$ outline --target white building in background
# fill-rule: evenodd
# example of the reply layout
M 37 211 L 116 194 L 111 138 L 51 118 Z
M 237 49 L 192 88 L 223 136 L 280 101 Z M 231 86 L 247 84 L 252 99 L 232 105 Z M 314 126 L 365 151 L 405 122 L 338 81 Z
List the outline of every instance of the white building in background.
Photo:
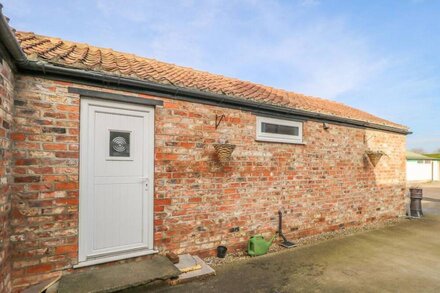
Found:
M 417 181 L 421 182 L 432 181 L 440 181 L 440 159 L 430 157 L 420 154 L 412 152 L 407 151 L 406 157 L 407 177 L 407 181 Z

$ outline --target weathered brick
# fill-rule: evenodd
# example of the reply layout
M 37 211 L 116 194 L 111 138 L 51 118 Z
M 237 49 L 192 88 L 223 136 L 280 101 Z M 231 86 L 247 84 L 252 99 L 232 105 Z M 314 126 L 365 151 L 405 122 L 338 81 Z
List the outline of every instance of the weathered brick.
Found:
M 43 127 L 42 131 L 44 132 L 42 133 L 55 133 L 62 134 L 66 133 L 66 128 L 54 127 Z
M 59 183 L 55 184 L 55 189 L 58 190 L 74 190 L 78 188 L 78 183 L 76 182 L 62 182 L 64 183 Z
M 72 112 L 78 112 L 79 110 L 78 106 L 62 105 L 58 105 L 57 108 L 57 110 L 61 111 Z
M 41 178 L 40 176 L 25 176 L 23 177 L 15 177 L 14 180 L 15 183 L 25 183 L 38 182 L 42 179 Z
M 67 145 L 65 144 L 56 143 L 52 143 L 50 144 L 46 143 L 44 144 L 43 145 L 43 149 L 46 150 L 65 150 L 67 149 Z
M 26 137 L 25 134 L 21 133 L 15 133 L 11 135 L 11 139 L 15 141 L 21 141 L 25 140 Z
M 242 111 L 161 98 L 165 105 L 155 109 L 155 139 L 154 244 L 157 249 L 205 254 L 210 253 L 221 243 L 230 247 L 243 247 L 249 236 L 257 233 L 272 234 L 277 228 L 277 210 L 283 206 L 285 233 L 292 239 L 381 220 L 400 215 L 404 213 L 405 163 L 405 136 L 386 132 L 329 124 L 329 129 L 324 130 L 321 122 L 304 121 L 304 145 L 256 142 L 255 137 L 255 115 Z M 12 204 L 12 235 L 15 261 L 21 265 L 12 270 L 15 275 L 14 288 L 24 288 L 76 263 L 78 255 L 79 161 L 79 96 L 68 93 L 67 87 L 73 84 L 19 75 L 16 92 L 22 104 L 18 105 L 20 117 L 11 124 L 14 151 L 10 155 L 13 159 L 12 191 L 19 196 Z M 222 165 L 216 161 L 213 144 L 226 139 L 237 146 L 230 162 Z M 387 155 L 375 169 L 364 158 L 367 149 L 383 150 Z M 226 115 L 219 127 L 215 129 L 215 115 Z M 229 228 L 239 226 L 241 233 L 230 233 Z M 40 263 L 25 263 L 29 256 Z M 117 93 L 136 95 L 128 92 L 111 91 Z M 109 90 L 91 87 L 85 87 L 95 90 Z
M 17 159 L 19 160 L 15 160 L 15 165 L 19 166 L 22 165 L 33 165 L 38 164 L 39 160 L 35 159 Z
M 50 272 L 53 267 L 53 265 L 51 264 L 40 264 L 38 265 L 32 266 L 27 268 L 26 272 L 29 274 L 35 274 L 39 273 Z
M 55 252 L 57 254 L 63 254 L 67 253 L 76 252 L 78 250 L 78 246 L 76 245 L 63 245 L 65 246 L 60 246 L 56 247 Z
M 10 221 L 11 199 L 12 187 L 11 189 L 12 176 L 11 161 L 12 155 L 11 149 L 13 137 L 11 137 L 12 120 L 12 116 L 15 81 L 15 76 L 6 60 L 1 57 L 0 60 L 0 292 L 11 292 L 12 284 L 11 264 L 12 260 L 11 255 L 12 250 L 10 240 Z

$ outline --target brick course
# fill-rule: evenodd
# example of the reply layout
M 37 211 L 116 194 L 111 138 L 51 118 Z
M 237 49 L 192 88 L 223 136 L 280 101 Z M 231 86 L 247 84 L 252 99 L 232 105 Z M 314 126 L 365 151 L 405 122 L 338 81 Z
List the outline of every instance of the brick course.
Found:
M 11 151 L 10 134 L 12 126 L 12 115 L 14 88 L 14 75 L 7 61 L 0 56 L 0 292 L 8 292 L 11 288 L 11 279 L 9 230 L 10 195 L 11 196 L 10 188 L 11 178 Z
M 405 165 L 405 135 L 330 124 L 329 130 L 324 130 L 321 122 L 309 121 L 304 123 L 304 145 L 255 142 L 255 116 L 248 112 L 161 98 L 165 105 L 156 109 L 155 124 L 155 245 L 158 250 L 210 254 L 220 243 L 232 248 L 243 248 L 249 236 L 256 233 L 271 234 L 277 229 L 277 209 L 284 209 L 284 230 L 291 239 L 400 216 L 404 213 Z M 15 289 L 20 289 L 69 268 L 77 262 L 78 204 L 79 95 L 68 93 L 68 85 L 98 90 L 102 89 L 26 76 L 17 76 L 13 138 L 14 146 L 11 229 L 13 284 Z M 216 162 L 212 144 L 224 140 L 237 145 L 231 161 L 223 166 Z M 387 154 L 374 169 L 365 158 L 366 149 L 382 150 Z M 218 129 L 215 128 L 215 115 L 226 115 Z M 230 228 L 240 226 L 240 232 L 230 233 Z M 132 93 L 141 97 L 156 98 Z

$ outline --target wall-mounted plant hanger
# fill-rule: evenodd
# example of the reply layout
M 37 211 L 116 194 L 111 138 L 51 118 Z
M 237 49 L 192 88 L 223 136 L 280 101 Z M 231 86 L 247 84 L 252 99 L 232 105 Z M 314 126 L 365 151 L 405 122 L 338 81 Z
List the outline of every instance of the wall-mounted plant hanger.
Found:
M 376 151 L 368 150 L 367 152 L 366 150 L 366 155 L 369 161 L 373 166 L 374 168 L 378 164 L 381 158 L 385 155 L 388 156 L 382 151 Z
M 232 153 L 236 147 L 237 146 L 233 144 L 223 143 L 219 143 L 213 145 L 216 152 L 217 158 L 221 164 L 223 164 L 229 161 L 230 161 Z
M 220 115 L 220 116 L 216 114 L 215 124 L 215 128 L 216 130 L 225 116 L 224 114 Z

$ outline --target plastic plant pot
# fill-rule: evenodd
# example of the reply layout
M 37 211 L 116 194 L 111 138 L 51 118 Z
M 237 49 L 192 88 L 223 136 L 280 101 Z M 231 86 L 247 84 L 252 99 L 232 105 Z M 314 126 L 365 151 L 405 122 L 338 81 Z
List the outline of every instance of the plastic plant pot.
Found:
M 218 246 L 217 249 L 217 257 L 221 258 L 225 258 L 227 250 L 227 247 L 223 246 Z

